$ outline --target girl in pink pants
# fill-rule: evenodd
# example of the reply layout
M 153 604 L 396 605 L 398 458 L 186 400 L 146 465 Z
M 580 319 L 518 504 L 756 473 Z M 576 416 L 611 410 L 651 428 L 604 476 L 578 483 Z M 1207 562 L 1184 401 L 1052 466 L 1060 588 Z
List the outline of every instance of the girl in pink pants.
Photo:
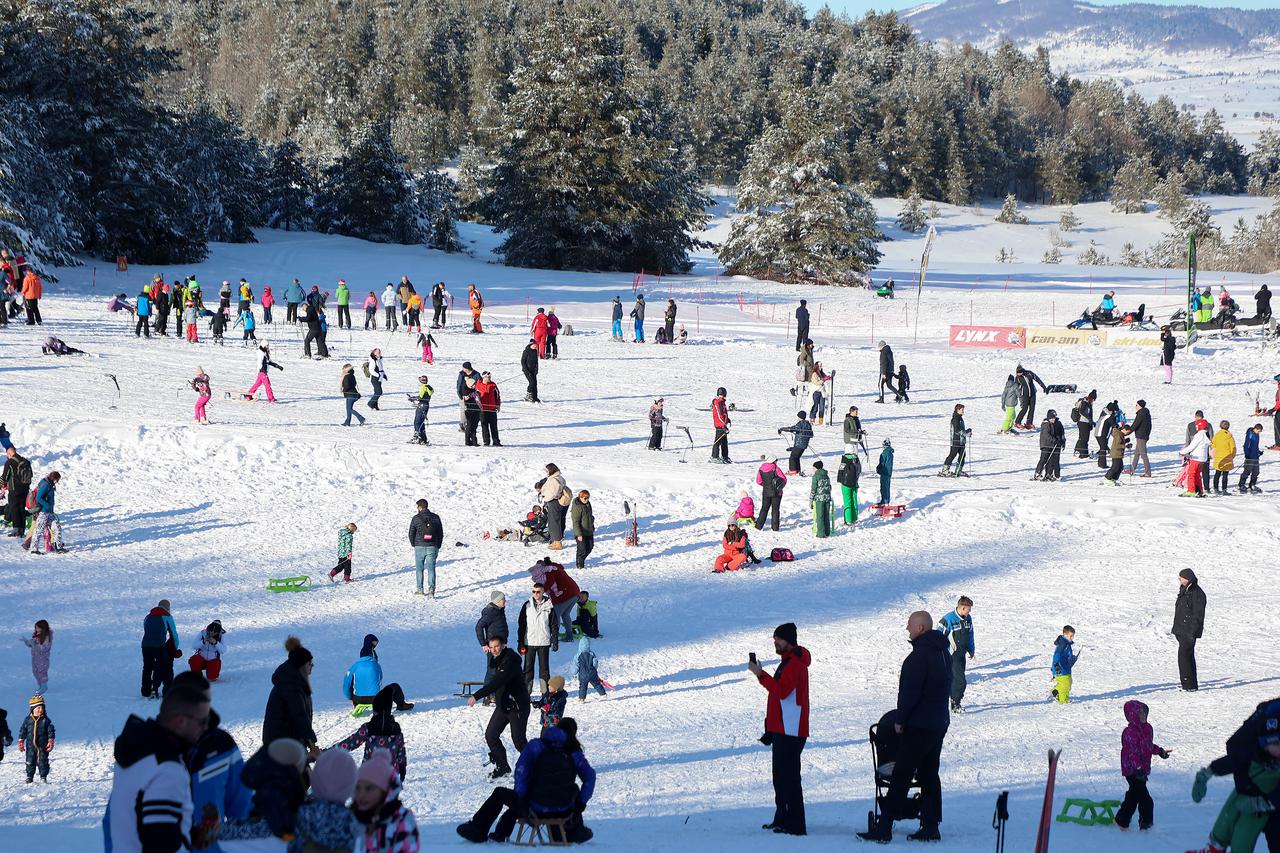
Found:
M 432 364 L 434 359 L 432 347 L 436 342 L 429 332 L 425 333 L 419 332 L 418 342 L 422 349 L 422 362 Z
M 268 368 L 273 367 L 279 370 L 283 369 L 280 365 L 271 360 L 269 346 L 265 343 L 258 348 L 262 354 L 260 368 L 255 383 L 245 395 L 251 399 L 259 388 L 264 388 L 267 396 L 267 401 L 272 403 L 276 402 L 268 374 Z
M 189 382 L 192 388 L 198 395 L 194 411 L 195 421 L 200 424 L 208 424 L 205 408 L 211 397 L 210 379 L 204 372 L 202 367 L 198 367 L 196 376 Z

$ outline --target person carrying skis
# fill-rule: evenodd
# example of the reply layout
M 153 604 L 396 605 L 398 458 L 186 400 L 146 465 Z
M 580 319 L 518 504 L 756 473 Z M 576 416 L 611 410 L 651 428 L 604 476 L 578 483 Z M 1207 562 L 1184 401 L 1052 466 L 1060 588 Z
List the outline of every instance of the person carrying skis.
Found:
M 211 379 L 198 365 L 196 374 L 189 384 L 193 391 L 197 392 L 197 398 L 194 409 L 194 419 L 197 424 L 205 425 L 209 423 L 206 411 L 206 407 L 211 398 Z
M 800 464 L 801 456 L 807 448 L 813 436 L 813 429 L 804 412 L 800 410 L 797 414 L 798 421 L 790 427 L 778 428 L 777 434 L 791 433 L 793 446 L 788 449 L 790 454 L 787 475 L 792 476 L 801 474 Z
M 473 321 L 471 333 L 475 334 L 479 334 L 483 333 L 481 318 L 484 306 L 484 299 L 475 284 L 468 284 L 468 302 Z
M 832 489 L 828 473 L 824 469 L 824 463 L 820 460 L 815 460 L 813 470 L 810 494 L 810 503 L 813 514 L 814 534 L 816 538 L 826 538 L 830 536 L 833 523 L 832 498 Z
M 1049 409 L 1040 427 L 1039 440 L 1040 456 L 1032 479 L 1054 482 L 1060 480 L 1060 457 L 1065 444 L 1065 434 L 1063 425 L 1059 421 L 1055 410 Z
M 950 447 L 939 476 L 968 476 L 963 470 L 967 455 L 966 451 L 968 438 L 971 434 L 971 429 L 966 428 L 964 420 L 965 405 L 961 403 L 956 403 L 950 421 Z M 953 461 L 957 464 L 954 472 L 951 467 Z
M 879 477 L 880 493 L 879 506 L 887 506 L 890 502 L 890 487 L 893 467 L 894 453 L 890 440 L 886 438 L 883 442 L 881 451 L 875 471 Z
M 536 351 L 539 359 L 547 359 L 547 317 L 544 308 L 538 307 L 531 325 L 531 335 L 536 347 Z
M 647 449 L 660 451 L 663 438 L 663 426 L 668 420 L 664 414 L 664 398 L 658 397 L 650 408 L 648 416 L 651 433 Z
M 417 394 L 409 394 L 408 398 L 414 405 L 415 410 L 413 427 L 414 431 L 413 442 L 424 445 L 430 444 L 425 431 L 433 389 L 429 384 L 427 375 L 418 376 L 419 388 Z
M 726 400 L 728 391 L 723 387 L 719 387 L 710 406 L 714 430 L 715 430 L 710 461 L 725 464 L 730 464 L 728 438 L 731 421 Z
M 1001 434 L 1012 434 L 1016 408 L 1018 401 L 1018 391 L 1017 380 L 1013 374 L 1008 374 L 1001 396 L 1001 405 L 1005 411 L 1004 419 L 998 431 Z
M 761 488 L 761 505 L 756 521 L 756 528 L 763 530 L 766 517 L 771 517 L 771 529 L 776 532 L 780 529 L 780 501 L 787 482 L 786 477 L 777 467 L 776 460 L 762 455 L 762 463 L 756 474 L 756 482 Z
M 1020 429 L 1030 430 L 1035 428 L 1034 418 L 1036 405 L 1037 387 L 1047 393 L 1047 387 L 1038 375 L 1019 364 L 1015 370 L 1015 376 L 1017 381 L 1019 402 L 1021 407 L 1015 420 L 1015 426 Z
M 852 451 L 847 451 L 842 455 L 841 464 L 837 473 L 837 481 L 841 487 L 843 503 L 843 520 L 845 525 L 852 525 L 856 523 L 858 511 L 858 489 L 861 472 L 861 462 L 856 453 Z
M 1072 422 L 1076 424 L 1078 429 L 1077 441 L 1074 447 L 1074 454 L 1077 458 L 1084 459 L 1090 458 L 1089 449 L 1089 438 L 1093 425 L 1093 404 L 1097 398 L 1097 390 L 1091 390 L 1087 395 L 1079 399 L 1071 411 Z
M 622 325 L 623 307 L 621 303 L 620 296 L 615 295 L 611 308 L 611 336 L 613 340 L 620 342 L 624 340 L 622 332 Z
M 879 395 L 876 403 L 884 403 L 884 393 L 886 388 L 895 393 L 895 401 L 900 402 L 900 395 L 894 387 L 893 383 L 895 375 L 894 356 L 892 349 L 885 341 L 881 340 L 878 342 L 879 358 L 879 378 L 878 387 Z
M 253 400 L 259 388 L 265 389 L 268 403 L 275 403 L 276 399 L 274 396 L 268 373 L 268 369 L 272 367 L 282 371 L 283 367 L 272 360 L 268 341 L 263 341 L 259 347 L 261 355 L 260 368 L 254 384 L 245 394 L 245 399 Z

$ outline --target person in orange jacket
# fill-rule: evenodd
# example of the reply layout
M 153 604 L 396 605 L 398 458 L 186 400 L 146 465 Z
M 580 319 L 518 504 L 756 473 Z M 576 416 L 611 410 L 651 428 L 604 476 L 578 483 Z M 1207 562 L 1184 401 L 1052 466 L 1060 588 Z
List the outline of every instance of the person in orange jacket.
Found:
M 483 297 L 477 287 L 473 284 L 468 284 L 468 300 L 473 320 L 473 326 L 472 333 L 483 333 L 481 321 L 481 315 L 484 305 Z
M 42 281 L 32 268 L 28 267 L 22 283 L 22 294 L 25 304 L 27 318 L 26 325 L 42 325 L 42 319 L 39 309 L 39 301 L 42 297 Z
M 714 573 L 721 573 L 727 570 L 735 571 L 741 568 L 747 561 L 746 549 L 748 540 L 746 532 L 736 524 L 730 524 L 726 529 L 722 539 L 723 553 L 716 558 L 713 570 Z

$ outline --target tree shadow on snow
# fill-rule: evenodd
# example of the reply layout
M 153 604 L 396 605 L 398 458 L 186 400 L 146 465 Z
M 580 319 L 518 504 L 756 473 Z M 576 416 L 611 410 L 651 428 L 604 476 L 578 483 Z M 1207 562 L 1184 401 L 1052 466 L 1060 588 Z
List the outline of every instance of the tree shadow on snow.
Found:
M 193 524 L 183 522 L 139 528 L 132 526 L 126 530 L 82 541 L 78 546 L 78 550 L 93 550 L 143 542 L 153 542 L 157 540 L 175 539 L 209 531 L 239 527 L 237 523 L 229 522 Z

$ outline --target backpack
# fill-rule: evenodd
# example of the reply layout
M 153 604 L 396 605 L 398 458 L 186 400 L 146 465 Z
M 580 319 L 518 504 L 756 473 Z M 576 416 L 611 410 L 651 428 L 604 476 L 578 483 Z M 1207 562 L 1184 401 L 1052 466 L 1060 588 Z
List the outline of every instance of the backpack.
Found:
M 557 502 L 563 507 L 568 507 L 571 505 L 573 498 L 573 492 L 566 486 L 558 497 Z
M 530 797 L 546 807 L 572 807 L 579 794 L 579 789 L 576 783 L 576 770 L 572 756 L 563 749 L 547 746 L 532 769 L 529 793 Z
M 40 486 L 46 481 L 42 479 L 35 489 L 30 489 L 26 498 L 25 507 L 26 511 L 37 511 L 37 497 Z
M 1072 422 L 1078 424 L 1081 419 L 1081 414 L 1078 402 L 1070 411 L 1070 418 Z
M 794 561 L 794 554 L 790 549 L 784 548 L 775 548 L 771 550 L 769 559 L 773 562 L 789 562 Z

